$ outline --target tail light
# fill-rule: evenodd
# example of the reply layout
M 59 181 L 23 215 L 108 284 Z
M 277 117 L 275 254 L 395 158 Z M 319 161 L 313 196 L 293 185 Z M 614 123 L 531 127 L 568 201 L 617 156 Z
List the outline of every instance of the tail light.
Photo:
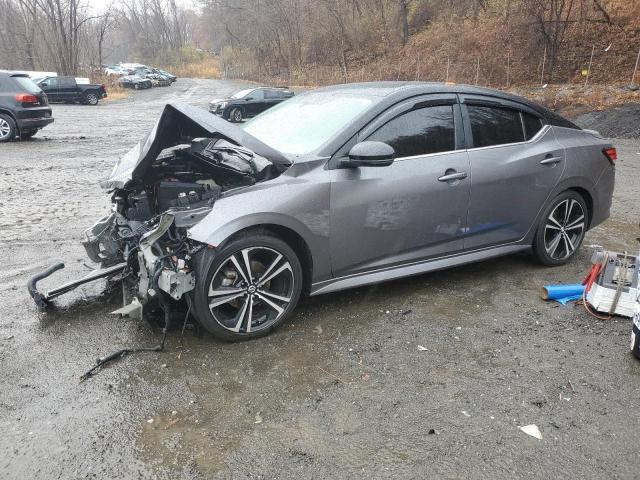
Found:
M 34 105 L 38 105 L 39 104 L 39 100 L 37 96 L 30 94 L 16 94 L 15 97 L 16 102 L 20 103 L 24 106 Z
M 604 154 L 612 165 L 616 163 L 617 157 L 617 153 L 616 148 L 612 147 L 610 147 L 602 150 Z

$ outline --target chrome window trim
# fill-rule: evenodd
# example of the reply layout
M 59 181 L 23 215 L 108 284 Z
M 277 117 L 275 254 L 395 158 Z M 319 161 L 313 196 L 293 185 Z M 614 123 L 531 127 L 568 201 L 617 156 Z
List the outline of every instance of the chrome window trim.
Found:
M 425 154 L 410 156 L 401 157 L 397 157 L 394 161 L 399 161 L 416 159 L 443 155 L 455 153 L 461 153 L 466 151 L 466 149 L 457 149 L 455 150 L 447 151 Z
M 519 142 L 486 146 L 482 147 L 476 147 L 467 149 L 468 152 L 474 151 L 491 149 L 504 147 L 530 144 L 538 141 L 542 136 L 544 134 L 551 129 L 551 125 L 545 124 L 530 140 Z

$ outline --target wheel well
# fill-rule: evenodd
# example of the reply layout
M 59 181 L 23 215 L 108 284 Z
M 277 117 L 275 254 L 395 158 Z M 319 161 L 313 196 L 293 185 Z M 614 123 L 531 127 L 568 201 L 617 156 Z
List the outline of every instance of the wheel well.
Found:
M 11 111 L 0 108 L 0 114 L 4 114 L 7 115 L 12 118 L 16 125 L 17 127 L 17 120 L 13 113 Z
M 590 193 L 586 189 L 579 187 L 574 187 L 567 189 L 573 191 L 574 191 L 582 196 L 587 206 L 588 214 L 589 218 L 588 222 L 587 229 L 589 228 L 592 220 L 593 214 L 593 199 Z
M 13 113 L 11 111 L 0 108 L 0 114 L 4 114 L 10 117 L 14 122 L 16 130 L 16 132 L 19 136 L 20 132 L 20 128 L 18 125 L 17 119 Z
M 310 250 L 306 242 L 298 233 L 291 229 L 280 225 L 267 224 L 248 227 L 235 233 L 225 242 L 237 237 L 251 234 L 266 233 L 278 237 L 290 246 L 294 251 L 300 260 L 303 272 L 303 293 L 308 294 L 310 290 L 313 270 L 313 261 Z

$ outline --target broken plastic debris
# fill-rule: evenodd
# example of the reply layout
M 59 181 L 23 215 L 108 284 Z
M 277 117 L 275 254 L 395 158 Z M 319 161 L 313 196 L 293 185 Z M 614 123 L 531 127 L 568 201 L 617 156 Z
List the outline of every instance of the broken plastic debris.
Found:
M 257 412 L 255 416 L 255 424 L 259 424 L 262 423 L 262 418 L 260 414 L 260 412 Z
M 323 333 L 323 330 L 321 326 L 319 325 L 317 325 L 313 330 L 315 333 L 319 335 Z
M 428 349 L 421 345 L 417 345 L 419 346 L 417 347 L 419 351 L 427 351 Z
M 151 424 L 152 422 L 153 424 L 154 420 L 155 419 L 151 418 L 147 420 L 147 423 Z
M 466 410 L 465 412 L 464 410 L 460 412 L 466 417 L 471 417 L 471 413 L 470 415 Z
M 534 424 L 529 424 L 531 425 L 522 426 L 518 426 L 519 429 L 528 435 L 536 438 L 540 440 L 542 440 L 542 435 L 538 427 Z

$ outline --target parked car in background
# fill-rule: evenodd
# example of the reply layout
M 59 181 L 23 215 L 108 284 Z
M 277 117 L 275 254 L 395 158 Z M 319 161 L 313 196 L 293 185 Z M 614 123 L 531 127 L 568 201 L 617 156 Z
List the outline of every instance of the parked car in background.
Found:
M 74 77 L 59 77 L 48 77 L 38 82 L 38 86 L 45 92 L 48 98 L 50 103 L 75 103 L 77 102 L 90 105 L 97 105 L 100 100 L 107 97 L 107 92 L 104 84 L 90 84 L 78 83 Z
M 209 105 L 209 112 L 232 122 L 240 122 L 246 118 L 250 118 L 272 107 L 285 100 L 294 96 L 294 93 L 286 87 L 260 87 L 256 88 L 242 90 L 236 93 L 229 98 L 212 100 Z
M 112 76 L 121 76 L 131 74 L 133 70 L 128 68 L 123 67 L 116 65 L 112 66 L 108 66 L 104 68 L 104 71 L 107 75 Z
M 0 73 L 0 142 L 6 142 L 18 137 L 25 139 L 31 138 L 37 131 L 53 122 L 52 111 L 48 104 L 48 100 L 46 94 L 24 74 Z
M 172 83 L 176 81 L 178 77 L 168 72 L 161 69 L 153 68 L 151 72 L 162 75 L 168 78 Z
M 171 80 L 167 77 L 163 75 L 154 73 L 151 73 L 147 74 L 143 77 L 152 81 L 153 86 L 157 87 L 160 86 L 164 87 L 169 86 L 172 84 Z
M 135 75 L 125 75 L 118 80 L 119 85 L 124 88 L 130 88 L 138 90 L 141 89 L 147 89 L 152 88 L 153 85 L 151 80 Z

